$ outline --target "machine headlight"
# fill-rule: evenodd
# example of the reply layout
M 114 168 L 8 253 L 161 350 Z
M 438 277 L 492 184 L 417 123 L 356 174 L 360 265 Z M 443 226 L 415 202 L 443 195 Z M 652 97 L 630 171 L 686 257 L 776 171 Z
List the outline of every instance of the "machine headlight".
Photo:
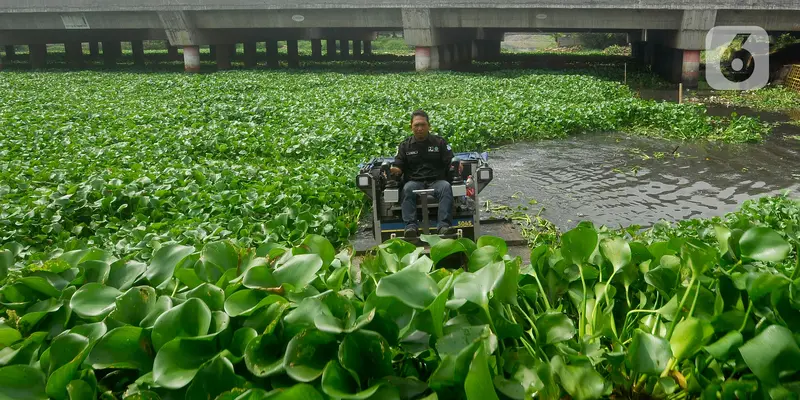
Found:
M 361 187 L 370 187 L 369 176 L 364 175 L 361 175 L 359 176 L 358 177 L 358 186 Z

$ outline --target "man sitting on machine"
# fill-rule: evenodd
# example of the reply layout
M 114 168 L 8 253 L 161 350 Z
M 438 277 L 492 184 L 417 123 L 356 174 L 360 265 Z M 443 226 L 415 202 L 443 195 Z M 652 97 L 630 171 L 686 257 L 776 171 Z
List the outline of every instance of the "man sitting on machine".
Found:
M 454 155 L 450 146 L 444 138 L 430 133 L 429 117 L 422 109 L 412 112 L 411 121 L 412 135 L 400 144 L 393 165 L 390 170 L 392 175 L 397 176 L 403 175 L 405 184 L 402 189 L 402 216 L 405 226 L 404 237 L 409 238 L 415 238 L 418 234 L 417 207 L 417 196 L 413 191 L 425 189 L 434 189 L 433 195 L 438 202 L 438 234 L 443 235 L 451 233 L 453 197 L 449 176 L 451 161 Z

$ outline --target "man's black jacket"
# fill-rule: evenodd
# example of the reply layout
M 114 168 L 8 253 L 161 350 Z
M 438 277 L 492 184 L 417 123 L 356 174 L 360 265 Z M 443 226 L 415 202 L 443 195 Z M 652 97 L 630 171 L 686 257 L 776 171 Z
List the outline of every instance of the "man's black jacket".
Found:
M 445 139 L 438 135 L 430 134 L 425 140 L 419 141 L 412 135 L 404 141 L 398 147 L 398 151 L 395 157 L 394 165 L 400 168 L 403 172 L 406 181 L 415 181 L 430 182 L 438 180 L 450 180 L 449 173 L 450 164 L 454 155 L 450 146 Z

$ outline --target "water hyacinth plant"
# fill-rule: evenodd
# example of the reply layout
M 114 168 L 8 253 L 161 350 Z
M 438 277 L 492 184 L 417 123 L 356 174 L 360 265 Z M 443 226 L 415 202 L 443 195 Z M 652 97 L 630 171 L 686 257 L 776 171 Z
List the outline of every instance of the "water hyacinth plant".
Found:
M 395 154 L 397 143 L 409 134 L 409 112 L 420 107 L 430 112 L 434 131 L 446 137 L 456 151 L 482 151 L 495 144 L 619 130 L 676 139 L 755 140 L 762 136 L 762 125 L 748 116 L 725 122 L 707 115 L 703 106 L 640 100 L 624 85 L 586 75 L 524 72 L 412 74 L 297 73 L 241 71 L 206 75 L 74 72 L 70 73 L 4 73 L 0 85 L 0 243 L 12 241 L 41 250 L 99 247 L 119 257 L 138 251 L 148 258 L 159 243 L 171 241 L 200 246 L 208 242 L 235 238 L 248 247 L 271 241 L 294 246 L 309 234 L 319 234 L 339 246 L 354 233 L 363 207 L 363 194 L 352 185 L 358 164 L 372 157 Z
M 584 223 L 561 235 L 559 243 L 532 248 L 529 264 L 512 255 L 502 239 L 485 235 L 477 241 L 424 237 L 431 245 L 429 254 L 407 242 L 393 239 L 377 247 L 356 265 L 350 249 L 337 250 L 324 236 L 308 235 L 294 247 L 270 241 L 254 248 L 223 239 L 195 247 L 172 242 L 160 245 L 146 262 L 93 247 L 32 256 L 21 243 L 7 243 L 0 252 L 0 308 L 6 315 L 0 329 L 0 398 L 21 399 L 501 399 L 681 398 L 792 398 L 800 389 L 798 374 L 800 304 L 797 300 L 800 203 L 786 198 L 773 202 L 773 213 L 747 219 L 747 213 L 660 240 L 663 230 L 637 237 Z

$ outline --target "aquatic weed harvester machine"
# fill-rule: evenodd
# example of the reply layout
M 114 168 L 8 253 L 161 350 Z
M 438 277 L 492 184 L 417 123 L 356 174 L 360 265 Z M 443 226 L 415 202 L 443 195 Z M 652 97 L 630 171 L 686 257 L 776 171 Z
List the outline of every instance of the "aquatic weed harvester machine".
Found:
M 433 189 L 425 189 L 413 191 L 417 198 L 417 220 L 421 222 L 420 227 L 422 236 L 413 238 L 403 238 L 405 225 L 402 218 L 403 182 L 398 185 L 390 185 L 389 170 L 395 157 L 378 157 L 359 165 L 359 172 L 356 177 L 356 185 L 371 202 L 371 226 L 370 235 L 361 235 L 356 238 L 355 243 L 356 250 L 366 250 L 391 239 L 399 238 L 423 246 L 427 236 L 432 235 L 441 238 L 468 238 L 475 241 L 483 235 L 503 236 L 509 245 L 523 245 L 526 241 L 504 220 L 482 219 L 480 195 L 483 191 L 494 179 L 494 171 L 488 162 L 488 152 L 463 152 L 455 154 L 450 164 L 450 181 L 453 195 L 452 224 L 452 232 L 445 235 L 435 234 L 436 230 L 439 204 L 433 195 Z

